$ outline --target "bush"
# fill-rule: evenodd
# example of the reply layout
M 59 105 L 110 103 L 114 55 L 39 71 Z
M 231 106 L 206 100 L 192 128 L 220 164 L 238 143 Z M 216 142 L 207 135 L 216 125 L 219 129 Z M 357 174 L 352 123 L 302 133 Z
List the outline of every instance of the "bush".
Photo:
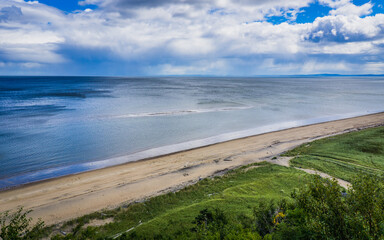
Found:
M 382 178 L 370 175 L 361 175 L 352 180 L 352 187 L 345 193 L 335 179 L 331 180 L 324 180 L 319 176 L 315 176 L 311 184 L 306 188 L 302 189 L 297 193 L 292 194 L 296 204 L 293 210 L 288 211 L 287 216 L 276 235 L 282 236 L 281 232 L 289 233 L 294 230 L 302 232 L 298 235 L 303 236 L 295 239 L 384 239 L 384 232 L 382 227 L 384 224 L 384 200 L 383 183 Z
M 218 240 L 242 240 L 249 239 L 260 240 L 262 239 L 258 233 L 253 231 L 241 224 L 235 224 L 233 220 L 222 211 L 216 208 L 212 211 L 207 209 L 201 210 L 199 214 L 193 222 L 196 226 L 191 230 L 196 233 L 195 239 Z
M 44 222 L 39 219 L 35 225 L 31 226 L 32 218 L 28 218 L 27 215 L 32 211 L 24 211 L 23 208 L 19 208 L 16 212 L 12 213 L 8 211 L 4 212 L 5 213 L 0 213 L 0 239 L 5 240 L 20 240 L 39 239 L 43 233 Z
M 258 200 L 253 212 L 253 220 L 243 216 L 238 216 L 237 221 L 232 217 L 225 214 L 219 209 L 210 210 L 206 209 L 202 210 L 195 220 L 196 239 L 261 239 L 260 235 L 265 239 L 357 239 L 384 239 L 384 186 L 382 178 L 369 175 L 362 175 L 355 178 L 347 192 L 338 185 L 336 180 L 323 179 L 319 176 L 314 176 L 312 182 L 304 188 L 292 193 L 293 203 L 283 200 L 276 204 L 269 200 Z

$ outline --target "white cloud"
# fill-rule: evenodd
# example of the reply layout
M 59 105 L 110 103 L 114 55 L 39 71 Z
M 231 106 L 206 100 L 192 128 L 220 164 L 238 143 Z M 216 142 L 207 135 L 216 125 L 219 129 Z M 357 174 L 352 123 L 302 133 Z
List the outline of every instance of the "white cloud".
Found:
M 332 15 L 340 15 L 351 16 L 349 15 L 358 16 L 365 16 L 371 14 L 373 5 L 371 2 L 366 3 L 360 6 L 353 4 L 351 0 L 319 0 L 320 4 L 322 4 L 330 7 L 334 9 L 330 11 L 331 16 Z
M 229 71 L 231 68 L 227 61 L 220 59 L 222 60 L 207 60 L 197 61 L 187 65 L 173 64 L 162 64 L 154 68 L 148 68 L 147 70 L 151 73 L 155 75 L 192 75 L 198 73 L 202 75 L 206 75 L 217 74 L 220 70 L 220 74 L 224 76 L 231 73 Z
M 356 16 L 345 16 L 341 15 L 335 16 L 328 16 L 321 18 L 317 18 L 314 23 L 310 25 L 310 30 L 307 34 L 306 39 L 317 42 L 320 41 L 343 42 L 354 41 L 364 41 L 376 38 L 377 37 L 383 37 L 382 35 L 384 32 L 384 14 L 378 14 L 374 16 L 370 16 L 363 18 Z
M 29 2 L 5 0 L 0 3 L 0 11 L 5 17 L 3 21 L 0 21 L 0 44 L 1 60 L 20 62 L 28 62 L 28 66 L 32 66 L 32 63 L 62 63 L 64 59 L 60 54 L 56 53 L 59 44 L 64 43 L 65 39 L 57 29 L 50 26 L 50 21 L 57 22 L 65 18 L 59 10 L 36 2 Z
M 364 69 L 362 70 L 366 73 L 369 73 L 384 74 L 384 62 L 366 62 L 368 63 L 364 64 Z
M 321 48 L 321 53 L 326 54 L 379 54 L 379 53 L 376 48 L 375 48 L 371 42 L 349 42 L 351 43 L 339 44 L 331 45 L 327 45 Z
M 2 50 L 1 57 L 6 59 L 9 61 L 13 61 L 18 62 L 22 61 L 40 63 L 60 63 L 66 61 L 63 57 L 55 52 L 56 48 L 54 45 L 47 45 L 42 46 L 38 46 L 22 45 L 5 45 Z
M 338 8 L 346 5 L 351 3 L 351 0 L 319 0 L 319 3 L 325 5 L 326 5 L 332 8 Z
M 360 16 L 364 16 L 368 15 L 372 13 L 372 8 L 373 6 L 370 2 L 360 6 L 357 6 L 351 3 L 346 4 L 341 6 L 336 9 L 330 11 L 330 14 L 333 15 L 344 15 L 349 16 L 347 15 Z
M 8 62 L 6 63 L 4 62 L 0 62 L 0 68 L 14 68 L 29 69 L 34 69 L 39 68 L 43 66 L 44 65 L 39 63 L 33 62 L 22 62 L 12 63 Z
M 0 43 L 2 46 L 9 45 L 7 46 L 28 45 L 32 45 L 32 47 L 38 45 L 53 44 L 62 43 L 64 42 L 64 38 L 57 36 L 57 34 L 51 31 L 43 31 L 36 29 L 32 29 L 24 28 L 17 31 L 15 31 L 12 29 L 0 29 Z
M 4 22 L 11 21 L 19 19 L 22 15 L 21 9 L 13 5 L 12 6 L 6 7 L 1 8 L 0 11 L 0 22 Z
M 25 62 L 27 63 L 23 63 L 19 64 L 23 67 L 28 68 L 38 68 L 42 66 L 42 64 L 34 62 Z
M 316 19 L 313 23 L 300 24 L 286 23 L 275 25 L 264 21 L 266 16 L 283 14 L 287 11 L 295 11 L 309 4 L 310 0 L 296 0 L 292 1 L 278 0 L 269 1 L 265 0 L 252 1 L 248 0 L 236 1 L 232 0 L 198 1 L 187 0 L 183 1 L 152 1 L 92 0 L 81 1 L 81 5 L 99 4 L 101 8 L 94 10 L 86 10 L 65 14 L 54 8 L 35 2 L 27 3 L 21 0 L 1 0 L 0 9 L 6 8 L 3 12 L 4 20 L 0 22 L 0 62 L 21 62 L 41 64 L 69 62 L 76 58 L 92 60 L 94 58 L 125 62 L 149 62 L 150 66 L 144 65 L 143 69 L 152 73 L 171 74 L 240 74 L 266 74 L 280 72 L 284 74 L 306 73 L 324 71 L 334 65 L 336 70 L 345 71 L 353 65 L 348 63 L 348 56 L 339 65 L 340 59 L 322 61 L 325 56 L 340 55 L 351 56 L 364 54 L 368 56 L 383 54 L 383 50 L 378 45 L 384 34 L 384 15 L 380 14 L 363 18 L 358 16 L 368 15 L 373 5 L 354 6 L 349 0 L 321 0 L 322 4 L 326 4 L 334 8 L 332 15 Z
M 215 51 L 215 47 L 214 43 L 212 39 L 202 38 L 185 38 L 183 39 L 178 39 L 170 40 L 170 42 L 168 45 L 171 51 L 178 55 L 185 56 L 203 56 L 214 52 Z
M 340 61 L 336 63 L 332 63 L 315 60 L 311 59 L 303 64 L 300 69 L 299 72 L 302 74 L 310 74 L 329 73 L 348 72 L 349 68 L 348 63 L 347 65 L 344 61 Z
M 81 6 L 92 5 L 97 5 L 102 3 L 102 1 L 100 0 L 82 0 L 84 1 L 80 1 L 77 3 Z

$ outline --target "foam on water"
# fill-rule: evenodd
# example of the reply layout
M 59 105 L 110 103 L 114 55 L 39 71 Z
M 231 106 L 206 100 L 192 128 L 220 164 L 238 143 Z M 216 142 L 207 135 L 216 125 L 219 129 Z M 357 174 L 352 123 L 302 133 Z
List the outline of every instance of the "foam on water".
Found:
M 191 114 L 206 113 L 217 112 L 228 111 L 241 110 L 253 108 L 249 106 L 244 106 L 242 107 L 228 107 L 224 108 L 208 109 L 199 109 L 181 110 L 165 112 L 155 112 L 145 113 L 129 114 L 121 115 L 103 116 L 98 117 L 100 118 L 135 118 L 148 117 L 169 116 L 182 115 Z

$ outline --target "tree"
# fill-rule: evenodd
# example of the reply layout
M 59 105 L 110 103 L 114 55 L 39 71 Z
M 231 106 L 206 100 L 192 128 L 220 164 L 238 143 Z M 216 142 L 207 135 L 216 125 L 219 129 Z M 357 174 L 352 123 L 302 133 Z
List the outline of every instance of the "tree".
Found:
M 355 216 L 353 217 L 358 218 L 361 223 L 362 227 L 365 227 L 364 231 L 366 231 L 371 238 L 376 239 L 380 239 L 384 234 L 384 189 L 383 180 L 381 177 L 369 175 L 363 175 L 363 174 L 355 178 L 352 182 L 352 188 L 349 189 L 347 198 L 350 208 L 350 212 Z
M 340 239 L 351 239 L 349 235 L 350 231 L 346 216 L 348 209 L 346 202 L 342 194 L 342 189 L 334 178 L 333 180 L 323 179 L 318 175 L 313 178 L 313 180 L 306 189 L 301 190 L 298 194 L 295 193 L 291 196 L 297 201 L 297 207 L 303 210 L 306 216 L 306 223 L 310 228 L 313 233 L 316 233 L 320 236 L 328 236 L 325 238 Z
M 274 219 L 276 215 L 277 211 L 276 212 L 276 207 L 273 201 L 269 201 L 262 199 L 264 200 L 259 200 L 258 206 L 254 208 L 254 213 L 256 228 L 257 232 L 262 236 L 264 236 L 272 232 L 274 228 Z
M 245 227 L 241 224 L 236 224 L 233 219 L 232 219 L 221 210 L 217 208 L 212 211 L 208 209 L 201 210 L 199 214 L 193 222 L 196 226 L 192 229 L 196 234 L 194 239 L 215 240 L 260 240 L 262 239 L 258 233 L 254 232 L 250 229 Z
M 291 194 L 295 201 L 295 205 L 292 209 L 288 210 L 285 218 L 275 231 L 275 235 L 276 239 L 284 239 L 284 235 L 288 233 L 296 233 L 301 232 L 290 239 L 384 239 L 384 188 L 382 178 L 377 176 L 360 174 L 352 181 L 352 186 L 347 192 L 338 185 L 336 180 L 323 179 L 319 176 L 314 176 L 313 180 L 307 187 Z
M 0 238 L 3 240 L 21 240 L 38 239 L 42 235 L 44 226 L 44 222 L 39 219 L 35 225 L 31 226 L 32 218 L 28 218 L 27 215 L 32 211 L 24 211 L 22 207 L 15 212 L 11 213 L 7 211 L 3 213 L 0 213 Z

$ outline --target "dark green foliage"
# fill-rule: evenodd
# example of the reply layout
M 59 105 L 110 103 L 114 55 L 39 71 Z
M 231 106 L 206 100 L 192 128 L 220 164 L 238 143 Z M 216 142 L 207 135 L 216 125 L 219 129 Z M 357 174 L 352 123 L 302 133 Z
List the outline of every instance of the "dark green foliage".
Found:
M 255 206 L 254 213 L 256 229 L 256 231 L 261 234 L 260 235 L 264 236 L 272 232 L 274 228 L 274 225 L 273 220 L 277 213 L 276 207 L 273 201 L 260 200 L 256 208 Z
M 260 235 L 265 239 L 332 239 L 336 240 L 349 239 L 354 240 L 367 239 L 384 239 L 384 196 L 382 178 L 367 175 L 357 177 L 353 182 L 352 188 L 346 192 L 338 185 L 336 180 L 323 179 L 319 176 L 314 176 L 312 182 L 306 186 L 292 193 L 294 201 L 290 202 L 283 200 L 276 204 L 272 200 L 262 199 L 258 200 L 251 218 L 243 216 L 236 217 L 228 214 L 219 209 L 202 209 L 195 218 L 193 231 L 195 235 L 183 235 L 189 239 L 261 239 Z M 173 239 L 170 235 L 168 237 L 162 239 Z
M 195 225 L 195 227 L 191 230 L 197 233 L 197 238 L 200 239 L 204 239 L 205 236 L 210 235 L 216 235 L 218 232 L 217 236 L 219 239 L 223 239 L 226 234 L 225 227 L 228 223 L 228 220 L 224 213 L 219 209 L 215 209 L 214 211 L 210 211 L 207 209 L 202 209 L 199 214 L 192 223 L 196 224 Z
M 195 239 L 216 239 L 220 240 L 241 239 L 262 239 L 258 233 L 253 231 L 241 224 L 236 224 L 232 223 L 230 224 L 228 219 L 230 216 L 225 215 L 225 213 L 219 209 L 215 208 L 217 209 L 211 210 L 205 209 L 201 210 L 199 214 L 193 222 L 196 226 L 191 230 L 196 233 L 194 240 Z
M 253 214 L 254 218 L 255 230 L 262 236 L 266 236 L 271 233 L 275 231 L 275 230 L 283 220 L 286 216 L 286 212 L 290 207 L 291 204 L 285 199 L 280 200 L 276 205 L 274 200 L 259 199 L 257 206 L 254 209 Z
M 367 175 L 363 175 L 355 178 L 352 184 L 352 188 L 345 193 L 337 184 L 337 180 L 325 180 L 316 175 L 312 182 L 305 188 L 293 193 L 293 197 L 295 200 L 295 207 L 288 211 L 283 223 L 277 229 L 275 236 L 278 239 L 284 239 L 284 235 L 279 232 L 292 233 L 296 236 L 292 239 L 384 239 L 384 233 L 381 227 L 384 222 L 383 213 L 384 215 L 384 197 L 382 179 L 375 176 Z
M 384 235 L 383 229 L 384 223 L 384 201 L 382 179 L 366 175 L 357 178 L 353 183 L 353 188 L 346 192 L 337 184 L 336 180 L 329 180 L 323 179 L 318 176 L 314 176 L 311 183 L 292 194 L 294 201 L 290 202 L 283 200 L 275 204 L 273 200 L 267 199 L 257 199 L 252 218 L 244 215 L 233 216 L 217 208 L 200 210 L 193 222 L 194 226 L 190 231 L 192 235 L 187 232 L 181 233 L 177 236 L 164 234 L 149 239 L 262 239 L 260 235 L 267 239 L 382 239 Z M 134 234 L 130 234 L 131 239 L 146 239 Z M 129 235 L 125 235 L 123 239 L 129 239 Z
M 362 225 L 363 230 L 370 236 L 375 239 L 378 239 L 380 236 L 384 238 L 384 231 L 383 227 L 384 223 L 384 189 L 383 178 L 375 176 L 362 175 L 352 181 L 353 187 L 349 192 L 347 198 L 347 202 L 350 208 L 350 211 L 355 213 L 357 218 Z
M 336 180 L 324 180 L 319 176 L 315 176 L 308 189 L 301 191 L 298 195 L 294 194 L 293 196 L 296 200 L 299 208 L 303 209 L 308 216 L 307 222 L 311 228 L 312 231 L 324 236 L 335 236 L 335 239 L 349 239 L 348 237 L 349 227 L 345 220 L 345 216 L 348 209 L 345 201 L 342 197 L 342 190 Z
M 220 228 L 222 226 L 228 223 L 228 221 L 226 217 L 223 212 L 219 209 L 215 209 L 213 212 L 208 210 L 209 209 L 202 209 L 199 214 L 192 223 L 193 223 L 206 229 L 208 225 L 212 227 L 213 226 Z
M 294 193 L 293 196 L 296 201 L 298 208 L 304 211 L 306 218 L 306 224 L 309 228 L 311 232 L 317 236 L 328 236 L 333 238 L 331 239 L 353 239 L 349 235 L 351 229 L 347 220 L 346 216 L 348 209 L 346 202 L 342 195 L 341 187 L 338 185 L 336 180 L 324 180 L 319 176 L 315 176 L 308 188 L 297 194 Z
M 308 225 L 306 225 L 306 215 L 303 209 L 292 207 L 294 208 L 286 210 L 286 216 L 283 221 L 283 222 L 278 225 L 275 230 L 273 234 L 273 239 L 290 240 L 303 239 L 314 239 L 313 235 L 314 235 Z
M 0 214 L 0 239 L 5 240 L 18 240 L 39 239 L 43 235 L 44 231 L 43 232 L 44 226 L 44 222 L 40 220 L 33 226 L 31 224 L 32 218 L 28 218 L 27 215 L 32 211 L 24 211 L 23 208 L 19 208 L 16 212 L 12 213 L 8 211 Z

